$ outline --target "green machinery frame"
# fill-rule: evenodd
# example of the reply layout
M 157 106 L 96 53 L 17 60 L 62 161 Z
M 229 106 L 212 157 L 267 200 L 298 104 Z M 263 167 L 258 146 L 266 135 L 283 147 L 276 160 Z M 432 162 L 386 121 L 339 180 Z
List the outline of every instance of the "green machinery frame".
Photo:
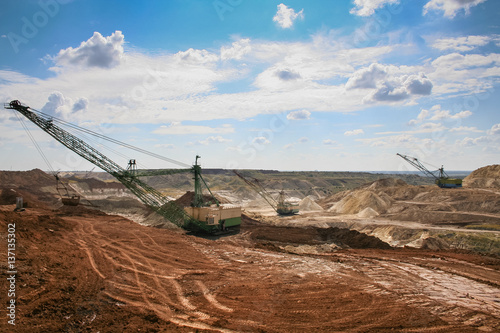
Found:
M 30 108 L 17 100 L 14 100 L 9 103 L 4 104 L 4 108 L 16 110 L 40 128 L 69 149 L 88 161 L 110 174 L 118 180 L 145 204 L 157 213 L 176 225 L 190 231 L 194 232 L 215 233 L 223 228 L 219 225 L 209 225 L 193 218 L 180 207 L 161 193 L 138 178 L 144 176 L 163 175 L 190 172 L 194 173 L 195 189 L 195 198 L 193 204 L 196 207 L 202 207 L 204 204 L 201 184 L 203 183 L 210 192 L 218 207 L 219 203 L 215 198 L 201 175 L 201 166 L 197 163 L 200 156 L 196 156 L 196 163 L 190 168 L 182 169 L 138 170 L 136 167 L 135 160 L 130 160 L 126 170 L 93 147 L 81 139 L 63 129 L 55 124 L 52 117 Z

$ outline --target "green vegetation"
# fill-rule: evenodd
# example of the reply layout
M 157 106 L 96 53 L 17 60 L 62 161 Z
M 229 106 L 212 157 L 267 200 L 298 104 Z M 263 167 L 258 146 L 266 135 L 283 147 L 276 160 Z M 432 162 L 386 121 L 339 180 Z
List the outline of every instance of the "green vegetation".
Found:
M 494 224 L 476 224 L 472 225 L 468 225 L 464 227 L 467 229 L 482 230 L 500 231 L 500 225 Z

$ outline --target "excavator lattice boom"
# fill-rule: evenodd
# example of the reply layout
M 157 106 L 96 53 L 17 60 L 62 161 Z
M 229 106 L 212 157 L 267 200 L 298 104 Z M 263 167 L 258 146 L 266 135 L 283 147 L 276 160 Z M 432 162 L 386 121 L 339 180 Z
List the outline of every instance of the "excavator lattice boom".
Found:
M 239 226 L 241 222 L 241 207 L 232 207 L 228 209 L 221 207 L 203 207 L 200 181 L 207 185 L 201 176 L 201 167 L 197 164 L 198 155 L 194 166 L 188 169 L 168 169 L 159 171 L 151 170 L 138 170 L 135 166 L 135 160 L 130 160 L 127 169 L 125 169 L 93 147 L 84 141 L 54 123 L 54 119 L 21 103 L 16 99 L 4 105 L 5 109 L 12 109 L 17 111 L 69 149 L 101 169 L 112 175 L 144 203 L 160 215 L 178 226 L 188 230 L 196 232 L 215 233 L 232 226 Z M 185 209 L 179 206 L 158 191 L 141 180 L 138 176 L 149 176 L 163 174 L 173 174 L 183 172 L 193 172 L 195 180 L 195 201 L 192 206 Z
M 433 172 L 427 169 L 417 158 L 397 153 L 397 155 L 404 159 L 413 166 L 428 176 L 435 179 L 435 184 L 442 188 L 457 188 L 462 187 L 462 179 L 456 179 L 450 178 L 444 170 L 443 166 L 437 170 L 438 171 Z

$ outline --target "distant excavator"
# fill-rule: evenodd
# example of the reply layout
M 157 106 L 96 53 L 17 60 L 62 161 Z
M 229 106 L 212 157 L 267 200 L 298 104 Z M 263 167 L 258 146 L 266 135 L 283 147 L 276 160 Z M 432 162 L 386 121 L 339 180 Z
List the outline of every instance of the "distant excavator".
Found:
M 280 191 L 277 199 L 274 198 L 264 187 L 258 179 L 251 177 L 242 175 L 235 170 L 232 171 L 247 184 L 255 190 L 260 196 L 264 198 L 269 205 L 276 211 L 278 215 L 294 215 L 299 213 L 299 205 L 294 203 L 286 202 L 286 196 L 284 190 Z
M 462 179 L 455 179 L 448 176 L 444 170 L 443 166 L 436 171 L 433 172 L 427 169 L 417 158 L 397 153 L 397 155 L 405 160 L 416 168 L 421 171 L 426 175 L 435 179 L 435 184 L 442 188 L 462 188 Z

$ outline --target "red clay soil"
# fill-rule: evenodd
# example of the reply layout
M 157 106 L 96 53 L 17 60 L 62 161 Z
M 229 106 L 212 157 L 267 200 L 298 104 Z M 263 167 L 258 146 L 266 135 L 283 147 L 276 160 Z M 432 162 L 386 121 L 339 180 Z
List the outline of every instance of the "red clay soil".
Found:
M 296 236 L 287 238 L 287 229 L 266 228 L 246 218 L 239 234 L 215 239 L 188 236 L 181 232 L 142 226 L 121 217 L 107 215 L 80 207 L 55 210 L 35 208 L 15 214 L 13 205 L 0 206 L 0 267 L 3 272 L 7 272 L 7 224 L 15 224 L 16 246 L 16 326 L 10 325 L 5 314 L 9 287 L 5 278 L 1 279 L 0 286 L 3 307 L 0 331 L 5 332 L 322 332 L 473 332 L 500 330 L 500 259 L 467 253 L 396 249 L 348 249 L 320 255 L 297 255 L 263 249 L 261 241 L 274 241 L 258 239 L 263 234 L 280 233 L 279 242 L 293 242 Z M 317 242 L 327 242 L 316 230 Z

